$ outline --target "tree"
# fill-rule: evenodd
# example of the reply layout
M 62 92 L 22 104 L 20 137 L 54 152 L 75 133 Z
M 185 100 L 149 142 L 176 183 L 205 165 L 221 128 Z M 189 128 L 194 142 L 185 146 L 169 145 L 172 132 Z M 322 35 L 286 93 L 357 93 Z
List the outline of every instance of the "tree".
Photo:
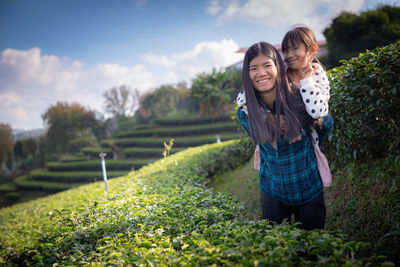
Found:
M 116 87 L 104 92 L 103 96 L 104 98 L 104 108 L 106 112 L 117 118 L 126 117 L 134 112 L 139 102 L 140 95 L 138 90 L 136 89 L 132 91 L 130 88 L 125 85 L 121 85 L 123 86 Z
M 338 66 L 340 60 L 346 60 L 358 55 L 361 52 L 373 49 L 378 46 L 385 46 L 394 42 L 400 39 L 400 7 L 394 6 L 385 5 L 378 6 L 376 10 L 372 10 L 363 12 L 358 15 L 347 12 L 344 12 L 334 19 L 329 27 L 325 29 L 323 33 L 327 41 L 328 53 L 326 62 L 329 67 L 333 67 Z
M 225 82 L 225 87 L 234 89 L 230 94 L 232 102 L 235 102 L 237 97 L 238 93 L 244 90 L 242 80 L 242 70 L 240 69 L 229 69 L 228 72 L 227 80 Z
M 227 80 L 228 75 L 228 71 L 222 72 L 218 72 L 214 69 L 212 73 L 208 75 L 205 73 L 200 74 L 194 79 L 192 84 L 191 95 L 195 101 L 199 102 L 200 108 L 200 112 L 199 112 L 201 116 L 212 116 L 221 114 L 225 111 L 225 107 L 231 102 L 231 97 L 230 95 L 234 89 L 232 87 L 231 81 Z
M 38 149 L 38 142 L 33 138 L 28 138 L 26 139 L 21 139 L 17 141 L 16 142 L 14 148 L 14 154 L 16 159 L 18 160 L 22 160 L 30 156 L 34 157 L 35 156 Z
M 55 105 L 49 107 L 45 114 L 42 115 L 43 120 L 48 126 L 46 134 L 46 147 L 49 153 L 53 153 L 68 152 L 68 145 L 70 141 L 82 136 L 93 135 L 93 129 L 98 123 L 95 116 L 95 113 L 76 103 L 69 104 L 67 103 L 59 102 Z
M 5 124 L 1 123 L 0 126 L 0 162 L 1 168 L 5 168 L 6 167 L 11 168 L 13 163 L 14 157 L 14 145 L 13 132 L 11 127 L 10 124 Z
M 140 106 L 136 114 L 139 118 L 139 120 L 149 119 L 166 116 L 170 112 L 176 109 L 177 107 L 186 96 L 187 98 L 187 92 L 183 88 L 177 89 L 170 85 L 163 85 L 157 89 L 153 92 L 147 94 L 141 97 Z

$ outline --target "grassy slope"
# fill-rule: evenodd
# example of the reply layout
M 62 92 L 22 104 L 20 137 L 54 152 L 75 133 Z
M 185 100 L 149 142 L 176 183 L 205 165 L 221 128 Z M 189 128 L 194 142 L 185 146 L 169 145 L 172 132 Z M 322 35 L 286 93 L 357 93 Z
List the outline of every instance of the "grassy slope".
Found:
M 236 196 L 240 201 L 246 204 L 246 208 L 244 211 L 246 217 L 250 219 L 261 219 L 261 210 L 259 201 L 258 178 L 258 171 L 253 168 L 253 156 L 249 162 L 225 173 L 217 176 L 216 178 L 212 180 L 211 185 L 215 190 Z
M 400 266 L 400 160 L 389 158 L 367 163 L 360 163 L 352 162 L 339 164 L 330 160 L 333 177 L 332 186 L 324 189 L 327 212 L 326 229 L 340 231 L 354 240 L 364 240 L 374 245 L 368 250 L 364 251 L 365 254 L 375 253 L 383 254 Z M 247 218 L 260 218 L 260 208 L 258 190 L 258 174 L 253 168 L 253 158 L 250 161 L 234 170 L 218 176 L 213 182 L 213 187 L 217 190 L 237 196 L 246 206 L 246 214 Z

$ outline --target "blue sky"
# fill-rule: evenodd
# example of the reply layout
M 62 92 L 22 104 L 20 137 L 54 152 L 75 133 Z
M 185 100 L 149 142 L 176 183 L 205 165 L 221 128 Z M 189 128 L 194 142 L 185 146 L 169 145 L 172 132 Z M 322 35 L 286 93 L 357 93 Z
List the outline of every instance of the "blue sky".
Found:
M 368 9 L 374 9 L 378 3 L 398 5 L 397 1 L 377 0 L 206 0 L 122 0 L 118 1 L 100 0 L 0 0 L 0 123 L 9 123 L 14 128 L 24 129 L 43 128 L 43 122 L 41 116 L 49 106 L 61 101 L 70 103 L 77 102 L 91 109 L 102 112 L 103 92 L 113 87 L 123 85 L 138 89 L 143 94 L 163 84 L 175 84 L 181 81 L 190 82 L 198 73 L 209 72 L 214 68 L 218 69 L 239 61 L 243 55 L 234 52 L 239 48 L 246 47 L 261 40 L 275 44 L 279 44 L 284 34 L 293 24 L 304 23 L 311 27 L 320 41 L 324 38 L 322 32 L 330 23 L 332 19 L 343 11 L 349 11 L 355 13 Z

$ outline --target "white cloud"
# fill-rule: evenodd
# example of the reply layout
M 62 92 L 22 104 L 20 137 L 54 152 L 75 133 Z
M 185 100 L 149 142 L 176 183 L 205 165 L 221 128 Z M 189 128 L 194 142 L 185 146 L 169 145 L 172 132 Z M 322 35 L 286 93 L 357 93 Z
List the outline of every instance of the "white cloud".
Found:
M 5 92 L 0 92 L 0 104 L 1 102 L 3 106 L 8 106 L 16 104 L 21 104 L 22 102 L 22 98 L 17 94 L 13 92 L 9 91 L 3 91 Z
M 210 0 L 208 3 L 207 10 L 207 14 L 213 15 L 217 15 L 222 8 L 220 5 L 219 1 L 217 0 Z
M 26 51 L 7 49 L 0 54 L 0 122 L 10 123 L 15 128 L 36 128 L 42 126 L 42 115 L 50 105 L 54 105 L 58 101 L 69 102 L 77 102 L 92 109 L 102 111 L 103 92 L 113 87 L 125 84 L 143 92 L 157 85 L 151 73 L 142 65 L 136 65 L 127 67 L 116 64 L 100 64 L 89 69 L 85 69 L 83 63 L 65 58 L 61 58 L 53 55 L 41 55 L 40 48 L 33 48 Z
M 289 29 L 292 25 L 300 23 L 306 24 L 313 29 L 317 36 L 317 38 L 321 38 L 323 29 L 327 27 L 333 18 L 343 11 L 358 12 L 365 0 L 313 0 L 293 1 L 271 0 L 249 0 L 244 3 L 234 0 L 224 1 L 220 10 L 213 14 L 218 16 L 218 22 L 222 23 L 233 20 L 243 21 L 275 28 L 285 28 Z M 214 8 L 211 0 L 208 7 L 210 9 Z
M 166 56 L 159 56 L 153 53 L 149 53 L 142 56 L 141 59 L 146 62 L 153 64 L 156 64 L 161 65 L 165 67 L 170 68 L 175 66 L 175 62 Z
M 214 68 L 218 69 L 226 67 L 243 59 L 243 54 L 237 53 L 235 52 L 240 48 L 233 40 L 223 40 L 219 42 L 203 42 L 198 44 L 191 50 L 181 53 L 176 53 L 169 56 L 163 55 L 147 54 L 142 57 L 143 60 L 151 64 L 158 65 L 168 68 L 168 74 L 166 80 L 172 83 L 176 83 L 180 81 L 186 81 L 188 82 L 201 72 L 209 72 Z

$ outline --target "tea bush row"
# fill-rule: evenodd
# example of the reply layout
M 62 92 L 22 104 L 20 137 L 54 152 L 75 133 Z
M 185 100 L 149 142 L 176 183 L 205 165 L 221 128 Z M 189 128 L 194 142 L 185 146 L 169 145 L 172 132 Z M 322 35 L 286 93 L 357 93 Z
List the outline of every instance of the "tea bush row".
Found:
M 102 153 L 106 153 L 107 155 L 107 157 L 111 157 L 112 153 L 110 148 L 108 147 L 106 147 L 102 146 L 104 147 L 85 147 L 81 149 L 81 152 L 87 156 L 89 156 L 95 158 L 99 158 L 99 154 Z
M 43 181 L 62 182 L 66 182 L 66 183 L 70 182 L 74 183 L 83 182 L 92 182 L 98 180 L 103 180 L 103 175 L 101 169 L 98 171 L 74 171 L 62 172 L 50 171 L 43 169 L 37 169 L 30 172 L 29 176 L 34 180 Z M 107 171 L 107 177 L 111 178 L 126 175 L 127 171 Z
M 5 184 L 0 184 L 0 193 L 4 193 L 11 192 L 16 190 L 16 186 L 12 183 L 3 183 Z
M 231 121 L 229 116 L 227 115 L 220 115 L 222 116 L 202 117 L 197 117 L 175 118 L 157 118 L 153 121 L 155 125 L 162 126 L 177 126 L 192 125 L 207 124 L 226 121 L 228 122 Z
M 100 157 L 96 160 L 83 161 L 75 162 L 50 162 L 46 164 L 47 170 L 52 171 L 77 171 L 98 170 L 96 171 L 102 170 Z M 150 162 L 147 160 L 111 160 L 113 159 L 107 160 L 106 158 L 106 170 L 109 171 L 117 170 L 120 171 L 124 170 L 128 171 L 132 169 L 132 168 L 137 169 L 149 163 Z M 160 152 L 159 156 L 160 158 L 161 154 Z
M 253 151 L 249 147 L 249 143 L 244 144 L 236 140 L 223 143 L 188 149 L 158 161 L 124 177 L 110 180 L 109 194 L 104 196 L 102 182 L 88 185 L 31 202 L 0 210 L 0 264 L 36 266 L 62 265 L 85 266 L 111 265 L 190 266 L 208 266 L 212 265 L 231 266 L 354 266 L 391 264 L 385 262 L 385 258 L 380 256 L 358 257 L 369 245 L 363 242 L 346 241 L 346 237 L 334 232 L 317 230 L 311 231 L 304 231 L 286 223 L 275 225 L 266 221 L 247 221 L 241 216 L 244 206 L 231 196 L 215 192 L 206 186 L 211 178 L 202 175 L 213 176 L 248 160 Z M 214 163 L 212 172 L 205 170 Z
M 18 177 L 15 179 L 15 184 L 19 190 L 39 191 L 52 192 L 58 192 L 73 188 L 81 185 L 84 183 L 64 183 L 57 181 L 58 182 L 39 181 L 31 180 L 31 178 L 27 175 L 23 175 Z
M 335 147 L 335 153 L 342 158 L 349 154 L 355 157 L 363 157 L 372 158 L 384 156 L 388 153 L 400 156 L 400 41 L 386 47 L 380 48 L 360 54 L 358 58 L 354 58 L 348 61 L 343 61 L 343 65 L 334 69 L 329 72 L 329 77 L 331 84 L 331 97 L 330 101 L 331 113 L 335 121 L 334 129 L 331 134 L 332 143 Z
M 176 126 L 172 127 L 170 126 L 162 127 L 158 127 L 153 129 L 139 130 L 135 130 L 122 132 L 117 135 L 118 138 L 139 137 L 149 137 L 153 136 L 158 137 L 183 136 L 189 136 L 196 135 L 217 133 L 226 132 L 234 132 L 238 131 L 236 125 L 230 121 L 226 122 L 210 124 L 193 126 Z
M 123 149 L 124 158 L 150 158 L 159 159 L 162 154 L 163 154 L 164 150 L 162 147 L 129 147 Z M 86 147 L 82 149 L 82 152 L 86 155 L 94 158 L 98 158 L 99 154 L 103 152 L 107 153 L 107 155 L 112 155 L 110 149 L 106 149 L 101 147 Z M 171 150 L 171 153 L 176 153 L 186 148 L 178 148 L 176 147 Z M 141 160 L 145 162 L 147 160 Z M 146 164 L 150 162 L 148 160 Z
M 82 155 L 77 155 L 75 156 L 71 155 L 67 155 L 69 156 L 65 156 L 60 159 L 60 162 L 71 162 L 82 161 L 86 160 L 86 157 Z
M 131 147 L 133 148 L 128 148 L 124 149 L 124 155 L 128 158 L 153 158 L 158 159 L 163 156 L 164 149 L 160 148 L 155 148 L 151 147 L 147 148 L 143 147 Z M 176 153 L 186 148 L 183 148 L 173 147 L 170 152 L 170 154 Z
M 108 147 L 110 143 L 114 143 L 116 145 L 124 148 L 133 146 L 146 147 L 163 147 L 163 143 L 168 141 L 168 138 L 164 137 L 158 137 L 148 138 L 139 137 L 135 138 L 108 139 L 106 139 L 101 141 L 101 147 Z M 180 147 L 178 148 L 187 147 L 191 147 L 198 146 L 206 144 L 215 143 L 217 139 L 216 135 L 204 135 L 200 136 L 183 137 L 181 136 L 174 138 L 174 147 Z M 220 140 L 223 141 L 239 138 L 243 135 L 242 131 L 234 134 L 220 134 Z

